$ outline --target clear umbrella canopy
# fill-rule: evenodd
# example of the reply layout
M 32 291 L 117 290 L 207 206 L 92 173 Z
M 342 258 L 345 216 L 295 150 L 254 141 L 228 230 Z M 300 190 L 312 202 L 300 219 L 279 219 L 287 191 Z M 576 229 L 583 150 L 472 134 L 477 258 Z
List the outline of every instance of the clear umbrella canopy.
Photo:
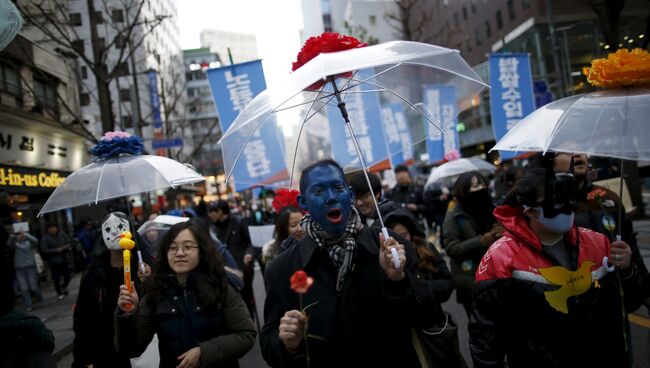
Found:
M 407 156 L 412 154 L 413 146 L 424 140 L 427 134 L 440 135 L 444 112 L 432 105 L 425 92 L 425 87 L 453 87 L 455 94 L 454 108 L 451 115 L 471 105 L 473 97 L 486 85 L 461 57 L 458 51 L 428 44 L 403 41 L 396 41 L 373 46 L 319 55 L 288 76 L 283 86 L 264 91 L 254 98 L 239 115 L 220 141 L 222 148 L 226 174 L 229 178 L 237 166 L 246 164 L 240 157 L 253 136 L 265 124 L 277 124 L 276 132 L 283 147 L 285 165 L 292 180 L 278 185 L 296 187 L 298 174 L 306 165 L 320 158 L 333 157 L 343 166 L 349 165 L 366 166 L 359 159 L 349 138 L 351 134 L 339 110 L 333 82 L 345 103 L 353 130 L 368 167 L 387 164 L 398 155 Z M 386 140 L 396 139 L 394 129 L 385 126 L 380 110 L 389 105 L 396 106 L 402 111 L 408 134 L 408 140 L 403 134 L 398 138 L 404 140 L 402 151 L 375 149 L 386 144 Z M 350 160 L 339 159 L 341 143 Z M 381 128 L 387 128 L 378 140 L 373 132 Z M 268 184 L 268 182 L 241 183 L 253 185 Z M 325 82 L 315 89 L 313 83 Z
M 124 155 L 94 162 L 74 172 L 54 191 L 40 211 L 39 215 L 67 208 L 90 204 L 95 204 L 101 201 L 187 184 L 203 181 L 204 177 L 186 165 L 165 157 L 149 155 Z
M 492 150 L 500 150 L 520 152 L 533 151 L 548 151 L 582 153 L 590 155 L 635 160 L 650 160 L 650 129 L 648 125 L 650 114 L 650 88 L 645 87 L 606 90 L 567 97 L 548 104 L 529 115 L 517 124 L 494 146 Z
M 495 172 L 497 167 L 481 159 L 469 159 L 461 158 L 443 164 L 437 167 L 433 168 L 425 184 L 425 189 L 433 188 L 437 183 L 448 187 L 452 186 L 458 176 L 467 172 L 478 171 L 481 175 L 486 176 Z

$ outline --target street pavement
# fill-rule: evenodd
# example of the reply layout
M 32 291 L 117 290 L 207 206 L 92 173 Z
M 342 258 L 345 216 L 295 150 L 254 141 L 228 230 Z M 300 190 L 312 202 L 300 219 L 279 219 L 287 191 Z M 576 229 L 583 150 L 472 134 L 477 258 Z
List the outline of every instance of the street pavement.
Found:
M 70 287 L 70 295 L 62 301 L 57 301 L 51 284 L 44 287 L 44 302 L 32 313 L 43 320 L 47 327 L 52 330 L 56 339 L 55 351 L 58 367 L 70 367 L 72 360 L 72 343 L 74 335 L 72 331 L 72 306 L 76 298 L 80 277 L 77 273 L 73 278 Z M 631 338 L 635 360 L 634 368 L 650 367 L 650 320 L 648 310 L 644 307 L 630 316 L 631 324 Z M 465 358 L 470 368 L 472 366 L 469 352 L 467 326 L 468 321 L 462 306 L 455 301 L 455 295 L 452 295 L 449 301 L 443 305 L 444 309 L 450 313 L 459 327 L 459 337 L 461 352 Z M 650 269 L 650 219 L 641 221 L 635 221 L 634 227 L 638 234 L 638 241 L 642 256 L 646 264 Z M 262 358 L 259 343 L 256 343 L 251 351 L 240 360 L 240 368 L 264 368 L 268 367 Z M 254 281 L 254 290 L 257 302 L 257 310 L 260 317 L 260 326 L 263 325 L 263 309 L 265 294 L 262 273 L 257 269 Z M 140 361 L 140 366 L 145 367 L 148 366 Z

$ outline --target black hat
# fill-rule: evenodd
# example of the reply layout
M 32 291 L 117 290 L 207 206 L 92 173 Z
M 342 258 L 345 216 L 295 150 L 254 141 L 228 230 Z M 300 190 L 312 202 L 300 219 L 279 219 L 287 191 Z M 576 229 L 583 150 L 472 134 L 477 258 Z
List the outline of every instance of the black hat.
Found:
M 407 209 L 403 208 L 399 208 L 383 216 L 384 225 L 390 229 L 394 224 L 399 223 L 403 225 L 407 228 L 410 233 L 412 237 L 425 237 L 424 233 L 419 227 L 416 219 L 412 213 Z

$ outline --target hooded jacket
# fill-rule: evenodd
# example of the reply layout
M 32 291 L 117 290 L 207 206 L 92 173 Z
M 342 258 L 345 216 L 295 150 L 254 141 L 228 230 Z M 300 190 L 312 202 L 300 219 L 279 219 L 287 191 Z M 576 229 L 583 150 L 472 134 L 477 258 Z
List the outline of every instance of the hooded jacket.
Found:
M 474 306 L 469 326 L 471 352 L 475 367 L 503 367 L 506 356 L 509 367 L 582 367 L 599 366 L 625 367 L 631 364 L 626 337 L 624 314 L 638 307 L 633 294 L 639 287 L 641 279 L 633 263 L 627 270 L 608 272 L 604 259 L 610 252 L 610 243 L 604 235 L 582 228 L 574 227 L 563 236 L 567 247 L 577 247 L 577 271 L 560 283 L 546 273 L 549 267 L 558 266 L 558 262 L 542 251 L 542 245 L 525 220 L 521 207 L 500 206 L 494 212 L 495 216 L 508 232 L 489 248 L 478 267 L 474 292 Z M 571 293 L 571 288 L 565 289 L 564 284 L 576 287 L 580 282 L 585 289 L 583 293 Z M 563 303 L 567 311 L 561 311 Z

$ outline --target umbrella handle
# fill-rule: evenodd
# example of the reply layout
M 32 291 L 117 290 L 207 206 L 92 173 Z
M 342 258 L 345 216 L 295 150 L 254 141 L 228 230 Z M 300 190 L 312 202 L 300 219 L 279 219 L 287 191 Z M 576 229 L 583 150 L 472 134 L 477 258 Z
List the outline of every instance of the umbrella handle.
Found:
M 391 247 L 390 250 L 393 257 L 393 267 L 397 269 L 400 268 L 401 264 L 398 253 L 395 247 Z M 384 237 L 384 241 L 385 241 L 389 238 L 389 234 L 386 227 L 382 227 L 381 231 Z
M 142 274 L 145 274 L 145 268 L 142 256 L 142 254 L 140 250 L 137 250 L 137 254 L 139 262 L 140 269 Z

